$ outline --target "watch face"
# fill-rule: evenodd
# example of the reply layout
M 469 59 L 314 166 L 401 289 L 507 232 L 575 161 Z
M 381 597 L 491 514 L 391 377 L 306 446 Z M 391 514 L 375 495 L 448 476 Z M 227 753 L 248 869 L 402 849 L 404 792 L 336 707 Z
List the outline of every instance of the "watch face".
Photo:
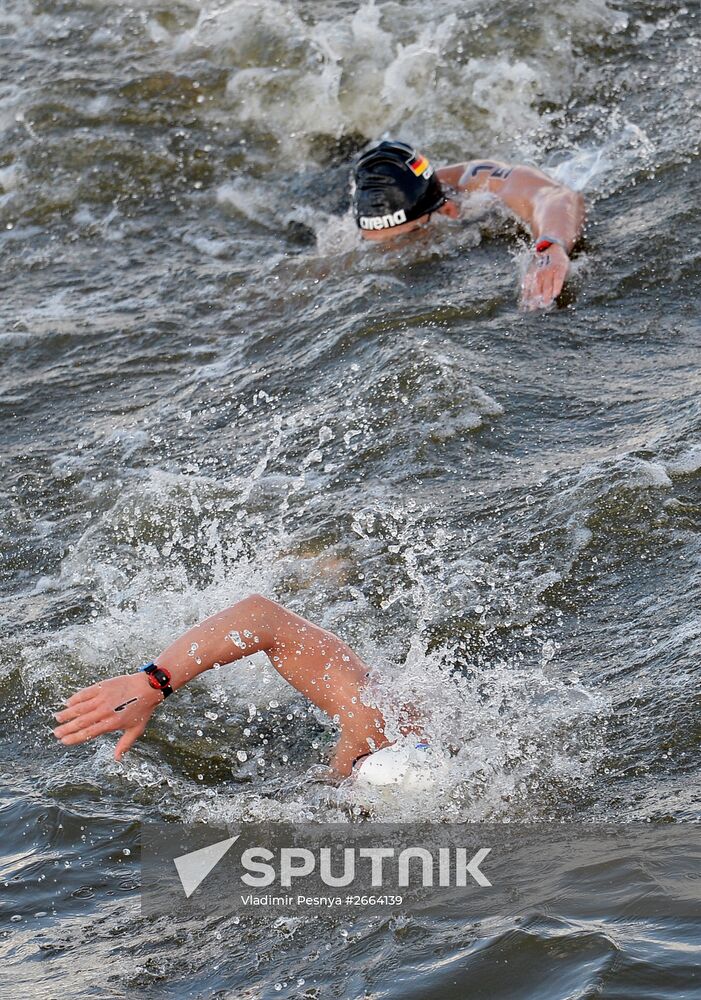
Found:
M 171 693 L 170 682 L 171 684 L 171 677 L 170 672 L 162 668 L 158 667 L 154 662 L 141 669 L 146 673 L 150 686 L 157 690 L 164 692 L 166 696 Z
M 170 674 L 166 671 L 160 668 L 155 668 L 146 672 L 152 688 L 162 689 L 170 684 Z

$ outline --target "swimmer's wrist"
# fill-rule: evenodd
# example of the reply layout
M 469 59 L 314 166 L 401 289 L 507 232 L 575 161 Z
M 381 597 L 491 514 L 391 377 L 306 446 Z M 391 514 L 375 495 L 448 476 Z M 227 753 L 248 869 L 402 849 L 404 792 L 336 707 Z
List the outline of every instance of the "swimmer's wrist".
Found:
M 137 671 L 135 674 L 131 674 L 132 677 L 140 679 L 143 692 L 140 696 L 147 704 L 151 709 L 155 709 L 165 701 L 165 697 L 162 692 L 153 688 L 150 684 L 147 677 L 141 671 Z
M 161 697 L 159 700 L 164 700 L 173 693 L 172 679 L 171 672 L 165 668 L 152 661 L 139 668 L 138 673 L 143 674 L 145 679 L 150 687 L 156 694 L 160 693 Z
M 163 701 L 172 693 L 176 692 L 205 671 L 218 667 L 220 663 L 194 663 L 189 658 L 186 664 L 177 656 L 169 656 L 167 651 L 158 655 L 154 664 L 158 670 L 167 675 L 169 679 L 168 685 L 169 693 L 163 693 L 159 684 L 153 683 L 144 668 L 152 665 L 147 663 L 136 671 L 160 696 L 159 701 Z
M 560 247 L 564 252 L 566 256 L 569 256 L 569 245 L 566 241 L 554 236 L 543 234 L 536 239 L 534 243 L 534 252 L 537 254 L 545 253 L 554 246 Z

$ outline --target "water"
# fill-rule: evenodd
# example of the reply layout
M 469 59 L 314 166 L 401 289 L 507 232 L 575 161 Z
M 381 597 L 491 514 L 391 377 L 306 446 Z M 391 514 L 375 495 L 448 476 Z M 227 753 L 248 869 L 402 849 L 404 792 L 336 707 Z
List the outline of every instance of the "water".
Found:
M 455 3 L 253 2 L 125 6 L 116 3 L 9 0 L 0 16 L 1 359 L 3 641 L 1 659 L 3 997 L 253 997 L 630 998 L 699 997 L 698 929 L 680 920 L 637 923 L 623 912 L 588 921 L 541 911 L 476 927 L 457 912 L 426 922 L 366 917 L 319 926 L 302 919 L 146 923 L 138 911 L 138 820 L 151 818 L 224 821 L 273 818 L 357 821 L 363 803 L 305 778 L 333 741 L 331 728 L 259 662 L 210 675 L 172 699 L 122 766 L 113 763 L 110 740 L 64 751 L 50 737 L 52 710 L 74 688 L 148 660 L 182 628 L 256 589 L 346 637 L 378 672 L 386 709 L 410 692 L 429 713 L 432 734 L 461 745 L 449 792 L 430 801 L 376 802 L 377 819 L 681 821 L 698 820 L 699 488 L 699 239 L 695 197 L 699 182 L 699 6 L 695 3 Z M 520 315 L 515 291 L 527 243 L 479 204 L 402 250 L 360 247 L 348 215 L 348 158 L 367 139 L 386 132 L 418 143 L 437 163 L 483 155 L 537 163 L 586 193 L 591 219 L 565 307 L 546 315 Z

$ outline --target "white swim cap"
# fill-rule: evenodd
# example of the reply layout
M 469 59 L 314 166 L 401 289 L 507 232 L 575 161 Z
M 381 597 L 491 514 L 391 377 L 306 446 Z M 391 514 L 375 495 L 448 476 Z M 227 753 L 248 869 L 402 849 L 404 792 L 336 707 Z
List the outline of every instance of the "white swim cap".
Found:
M 424 743 L 405 743 L 401 742 L 380 749 L 359 762 L 354 772 L 354 776 L 357 787 L 393 788 L 397 790 L 421 792 L 428 792 L 437 786 L 437 772 L 442 763 L 430 746 Z

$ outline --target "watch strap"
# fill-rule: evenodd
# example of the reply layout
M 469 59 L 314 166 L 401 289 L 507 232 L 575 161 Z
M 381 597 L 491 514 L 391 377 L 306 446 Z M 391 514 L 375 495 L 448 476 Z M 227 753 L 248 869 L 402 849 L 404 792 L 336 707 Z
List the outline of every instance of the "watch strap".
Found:
M 546 235 L 542 235 L 535 243 L 535 252 L 540 253 L 545 252 L 548 248 L 554 244 L 560 246 L 567 254 L 568 252 L 567 247 L 564 241 L 558 238 Z

